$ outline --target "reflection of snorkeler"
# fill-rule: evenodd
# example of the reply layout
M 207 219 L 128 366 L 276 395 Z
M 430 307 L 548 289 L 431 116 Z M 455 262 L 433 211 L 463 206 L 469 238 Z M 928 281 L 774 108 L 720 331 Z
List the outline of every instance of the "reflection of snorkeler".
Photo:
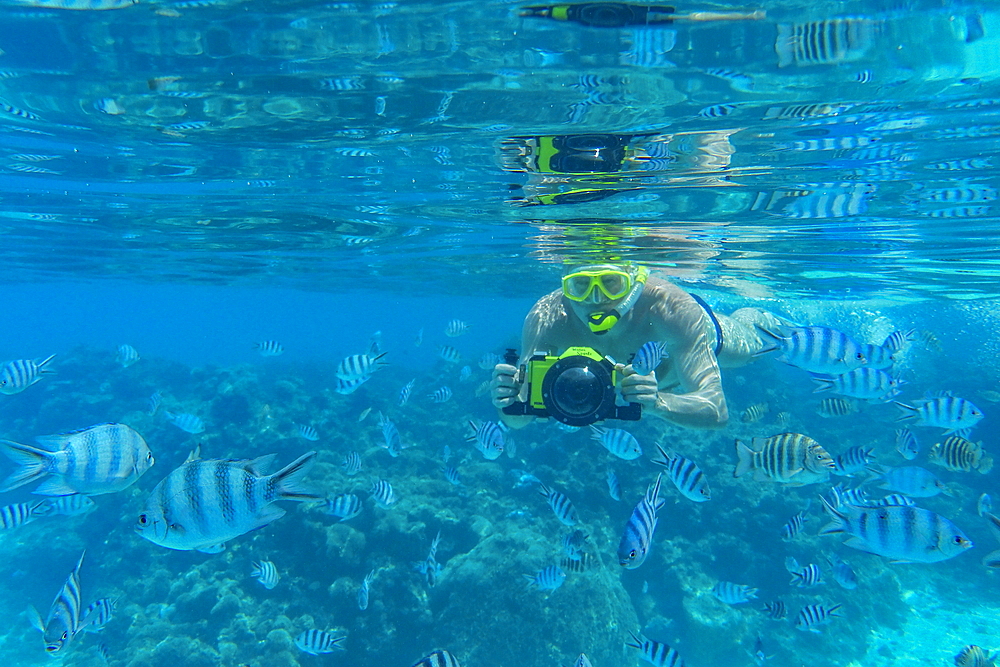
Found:
M 760 10 L 749 13 L 741 12 L 693 12 L 686 14 L 677 14 L 674 7 L 658 5 L 638 5 L 610 2 L 587 2 L 575 4 L 538 5 L 522 7 L 518 15 L 525 17 L 538 17 L 578 23 L 590 27 L 605 27 L 614 28 L 628 26 L 661 25 L 682 21 L 757 20 L 765 18 L 765 12 Z
M 539 352 L 558 355 L 571 346 L 587 346 L 618 360 L 626 360 L 648 341 L 663 341 L 667 353 L 659 366 L 647 375 L 638 375 L 630 366 L 620 366 L 622 399 L 641 404 L 646 412 L 683 426 L 698 428 L 718 428 L 726 425 L 728 414 L 719 368 L 745 365 L 763 345 L 754 328 L 755 323 L 772 329 L 783 324 L 775 315 L 752 308 L 743 308 L 728 316 L 714 313 L 700 298 L 690 295 L 666 280 L 650 277 L 644 267 L 605 264 L 581 267 L 563 277 L 563 288 L 543 296 L 527 315 L 523 326 L 521 351 L 524 356 Z M 492 372 L 491 399 L 498 409 L 526 399 L 526 386 L 517 384 L 515 366 L 499 363 Z M 511 427 L 520 428 L 534 419 L 530 416 L 513 416 L 501 413 L 501 418 Z

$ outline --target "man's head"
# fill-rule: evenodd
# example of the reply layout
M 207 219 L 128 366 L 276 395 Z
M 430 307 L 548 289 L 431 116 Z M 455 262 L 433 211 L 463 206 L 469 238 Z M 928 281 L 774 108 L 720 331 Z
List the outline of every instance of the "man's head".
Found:
M 631 308 L 640 295 L 649 271 L 641 266 L 607 264 L 579 266 L 562 277 L 563 294 L 576 314 L 585 321 L 594 333 L 601 334 L 611 329 Z

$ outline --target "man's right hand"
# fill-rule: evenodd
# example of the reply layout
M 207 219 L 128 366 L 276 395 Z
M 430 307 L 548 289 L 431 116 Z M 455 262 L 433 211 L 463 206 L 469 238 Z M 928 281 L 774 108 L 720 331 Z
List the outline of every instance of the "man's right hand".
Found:
M 517 369 L 513 365 L 501 363 L 496 365 L 493 370 L 493 376 L 490 385 L 490 394 L 493 405 L 497 408 L 504 408 L 516 402 L 520 387 L 516 380 Z

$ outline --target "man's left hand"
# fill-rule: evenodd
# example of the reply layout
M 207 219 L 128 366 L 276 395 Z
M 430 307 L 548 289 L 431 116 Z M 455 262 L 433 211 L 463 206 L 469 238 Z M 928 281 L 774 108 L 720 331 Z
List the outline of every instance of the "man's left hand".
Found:
M 658 385 L 655 372 L 651 372 L 647 375 L 640 375 L 633 370 L 631 365 L 627 366 L 619 364 L 615 369 L 622 375 L 621 390 L 623 399 L 628 402 L 638 403 L 647 406 L 654 406 L 657 400 L 658 392 Z

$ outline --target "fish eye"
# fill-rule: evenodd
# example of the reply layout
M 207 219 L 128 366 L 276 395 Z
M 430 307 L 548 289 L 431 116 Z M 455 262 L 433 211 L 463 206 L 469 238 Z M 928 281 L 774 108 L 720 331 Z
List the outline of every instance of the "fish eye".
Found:
M 629 554 L 629 559 L 633 559 L 636 558 L 637 554 L 637 551 L 634 549 L 632 549 Z
M 68 631 L 64 631 L 61 636 L 60 639 L 65 642 L 68 637 Z
M 148 518 L 146 514 L 141 514 L 138 518 L 138 524 L 141 526 L 146 526 L 148 523 Z
M 960 545 L 965 543 L 965 539 L 961 536 L 957 535 L 954 538 L 954 542 L 956 545 Z

